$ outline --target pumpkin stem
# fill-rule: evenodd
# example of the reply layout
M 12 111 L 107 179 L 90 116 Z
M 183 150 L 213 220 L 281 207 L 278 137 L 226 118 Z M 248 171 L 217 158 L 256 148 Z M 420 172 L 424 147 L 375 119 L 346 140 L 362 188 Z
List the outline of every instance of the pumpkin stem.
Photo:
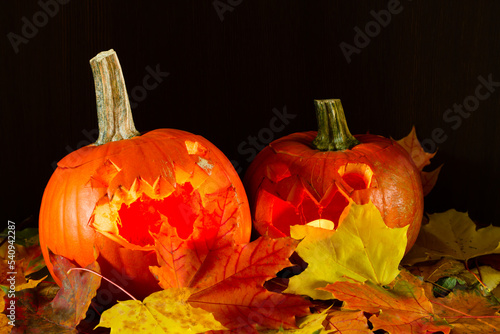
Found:
M 317 149 L 323 151 L 340 151 L 350 149 L 360 143 L 349 131 L 340 99 L 328 99 L 324 100 L 314 100 L 318 124 L 318 133 L 312 144 Z
M 95 85 L 99 132 L 99 136 L 94 145 L 102 145 L 114 141 L 131 138 L 139 135 L 139 133 L 135 128 L 132 116 L 131 108 L 126 89 L 125 82 L 120 64 L 116 52 L 112 50 L 102 52 L 90 60 Z

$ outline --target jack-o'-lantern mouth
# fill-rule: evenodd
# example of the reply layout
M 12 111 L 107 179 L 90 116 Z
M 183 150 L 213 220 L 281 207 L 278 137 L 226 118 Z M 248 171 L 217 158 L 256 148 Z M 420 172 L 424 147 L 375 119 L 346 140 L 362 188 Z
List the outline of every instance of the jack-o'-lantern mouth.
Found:
M 154 248 L 154 236 L 160 233 L 166 233 L 170 235 L 175 235 L 182 239 L 186 239 L 193 234 L 195 223 L 203 217 L 210 214 L 203 209 L 201 197 L 199 191 L 194 189 L 189 182 L 178 184 L 173 192 L 162 198 L 151 197 L 145 192 L 141 192 L 132 197 L 128 191 L 127 198 L 118 198 L 114 195 L 112 201 L 105 197 L 96 205 L 91 221 L 91 226 L 98 232 L 129 248 L 146 250 Z
M 240 202 L 233 186 L 220 171 L 220 167 L 204 157 L 207 149 L 197 142 L 186 141 L 186 151 L 193 160 L 192 169 L 187 171 L 177 166 L 172 173 L 173 177 L 168 180 L 163 176 L 158 176 L 152 184 L 140 177 L 135 178 L 129 187 L 115 185 L 117 179 L 121 180 L 118 176 L 122 170 L 108 159 L 102 166 L 98 168 L 90 180 L 89 185 L 94 188 L 103 188 L 107 190 L 95 206 L 89 222 L 90 226 L 97 232 L 109 238 L 130 249 L 151 250 L 155 248 L 155 238 L 160 234 L 164 234 L 184 240 L 215 233 L 225 222 L 222 218 L 233 219 L 226 216 L 226 207 L 236 208 L 240 206 Z
M 377 182 L 370 167 L 362 163 L 347 163 L 338 168 L 337 179 L 322 181 L 329 186 L 320 189 L 299 175 L 288 175 L 277 182 L 273 182 L 266 178 L 263 182 L 260 189 L 255 210 L 255 219 L 259 226 L 266 226 L 277 230 L 284 235 L 290 236 L 290 226 L 307 224 L 314 222 L 313 226 L 331 229 L 337 229 L 342 214 L 350 201 L 361 201 L 359 194 L 368 189 L 377 188 Z M 271 231 L 258 231 L 263 234 Z M 257 203 L 267 203 L 261 206 Z

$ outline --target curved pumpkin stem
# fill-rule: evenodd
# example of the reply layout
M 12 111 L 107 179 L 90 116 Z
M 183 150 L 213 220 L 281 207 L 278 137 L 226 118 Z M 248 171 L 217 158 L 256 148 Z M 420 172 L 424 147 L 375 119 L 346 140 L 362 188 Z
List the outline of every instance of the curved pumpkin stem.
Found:
M 349 131 L 340 99 L 328 99 L 324 100 L 314 100 L 318 124 L 318 133 L 312 144 L 317 149 L 323 151 L 340 151 L 350 149 L 360 143 Z
M 122 71 L 116 52 L 112 50 L 102 52 L 90 60 L 95 86 L 98 117 L 99 136 L 94 145 L 102 145 L 114 141 L 131 138 L 139 135 L 139 133 L 135 128 L 130 105 L 126 89 L 125 82 Z

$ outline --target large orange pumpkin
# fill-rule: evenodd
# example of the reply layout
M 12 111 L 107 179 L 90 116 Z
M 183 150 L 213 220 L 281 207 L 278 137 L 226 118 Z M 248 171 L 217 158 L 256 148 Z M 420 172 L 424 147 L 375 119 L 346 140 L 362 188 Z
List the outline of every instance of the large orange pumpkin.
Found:
M 292 134 L 272 142 L 258 154 L 246 172 L 244 180 L 250 202 L 255 229 L 261 234 L 273 237 L 281 237 L 290 235 L 290 225 L 302 224 L 337 227 L 343 211 L 351 200 L 358 204 L 365 204 L 372 201 L 379 210 L 387 226 L 392 227 L 401 227 L 409 225 L 407 251 L 414 244 L 419 231 L 423 214 L 423 196 L 420 173 L 407 152 L 393 140 L 370 134 L 352 136 L 348 130 L 340 100 L 315 100 L 319 130 Z
M 191 247 L 198 242 L 209 248 L 227 242 L 245 243 L 250 240 L 251 220 L 246 194 L 240 179 L 229 160 L 212 144 L 204 138 L 184 131 L 171 129 L 159 129 L 140 135 L 135 129 L 121 69 L 115 53 L 111 50 L 100 54 L 90 61 L 95 79 L 99 122 L 99 137 L 96 143 L 82 148 L 70 154 L 60 161 L 45 190 L 41 205 L 39 226 L 41 247 L 49 270 L 53 274 L 48 251 L 67 257 L 83 267 L 97 259 L 103 275 L 113 279 L 120 275 L 118 283 L 125 282 L 125 288 L 138 298 L 142 298 L 160 289 L 148 266 L 158 265 L 154 250 L 155 244 L 153 236 L 159 233 L 175 236 L 182 240 L 190 240 L 181 247 Z

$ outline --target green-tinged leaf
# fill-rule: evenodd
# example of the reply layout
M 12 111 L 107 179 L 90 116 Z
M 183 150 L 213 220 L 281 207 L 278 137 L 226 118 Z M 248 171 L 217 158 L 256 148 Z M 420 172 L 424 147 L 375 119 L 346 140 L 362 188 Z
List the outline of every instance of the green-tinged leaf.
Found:
M 457 277 L 442 277 L 436 281 L 435 285 L 433 289 L 434 295 L 437 296 L 443 297 L 447 295 L 454 289 L 457 284 L 459 280 Z
M 476 226 L 466 213 L 461 213 L 454 210 L 450 210 L 443 213 L 438 213 L 430 215 L 429 223 L 423 226 L 420 232 L 418 239 L 413 247 L 403 260 L 403 263 L 410 265 L 420 262 L 439 259 L 446 257 L 462 260 L 467 260 L 481 255 L 492 254 L 500 254 L 500 227 L 490 226 L 476 230 Z
M 197 333 L 202 333 L 211 330 L 222 330 L 226 328 L 215 320 L 212 314 L 199 308 L 194 308 L 186 301 L 194 289 L 186 288 L 171 288 L 163 291 L 156 292 L 145 298 L 143 302 L 132 300 L 122 301 L 103 313 L 100 322 L 98 326 L 111 328 L 111 333 L 150 333 L 161 334 L 166 333 L 170 334 Z
M 390 229 L 386 226 L 377 208 L 371 203 L 364 205 L 350 204 L 348 213 L 336 231 L 332 231 L 304 225 L 291 226 L 291 236 L 296 239 L 302 239 L 298 246 L 296 251 L 304 261 L 308 263 L 308 267 L 300 274 L 291 278 L 286 293 L 307 295 L 315 299 L 332 299 L 331 293 L 316 288 L 324 287 L 328 284 L 349 278 L 362 282 L 369 280 L 379 285 L 389 284 L 399 273 L 398 265 L 404 254 L 407 240 L 406 235 L 407 227 Z

